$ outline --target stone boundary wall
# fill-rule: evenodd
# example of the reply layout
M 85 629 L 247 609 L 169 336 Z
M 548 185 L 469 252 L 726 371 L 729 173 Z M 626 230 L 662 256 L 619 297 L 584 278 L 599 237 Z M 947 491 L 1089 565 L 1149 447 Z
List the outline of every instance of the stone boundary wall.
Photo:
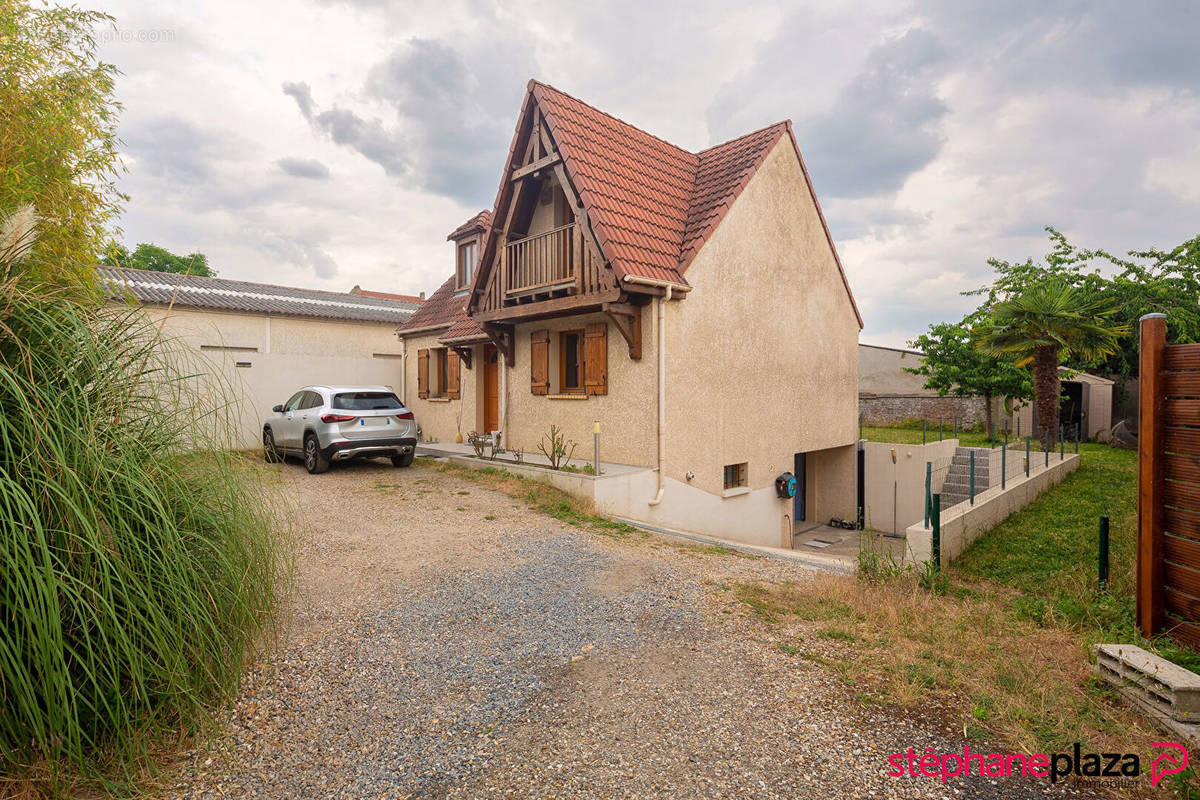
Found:
M 890 425 L 912 420 L 924 419 L 936 425 L 937 419 L 942 418 L 948 427 L 953 426 L 953 420 L 957 418 L 961 427 L 986 424 L 986 403 L 983 397 L 966 397 L 918 395 L 859 395 L 859 412 L 865 425 Z

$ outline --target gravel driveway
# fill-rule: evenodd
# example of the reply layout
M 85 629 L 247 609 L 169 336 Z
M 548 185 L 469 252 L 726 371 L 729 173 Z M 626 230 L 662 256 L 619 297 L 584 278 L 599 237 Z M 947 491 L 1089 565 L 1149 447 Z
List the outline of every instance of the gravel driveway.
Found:
M 973 782 L 887 777 L 887 755 L 910 748 L 961 751 L 962 741 L 938 722 L 858 703 L 826 668 L 782 654 L 765 625 L 746 615 L 727 587 L 741 580 L 805 579 L 804 567 L 779 561 L 717 554 L 639 533 L 618 540 L 566 526 L 501 493 L 418 465 L 405 470 L 365 461 L 313 478 L 294 463 L 271 467 L 294 502 L 300 536 L 294 604 L 283 649 L 249 676 L 222 742 L 181 759 L 173 797 L 352 798 L 598 797 L 651 798 L 1028 797 L 1046 792 L 1045 781 Z M 1054 796 L 1096 796 L 1092 786 L 1053 790 Z

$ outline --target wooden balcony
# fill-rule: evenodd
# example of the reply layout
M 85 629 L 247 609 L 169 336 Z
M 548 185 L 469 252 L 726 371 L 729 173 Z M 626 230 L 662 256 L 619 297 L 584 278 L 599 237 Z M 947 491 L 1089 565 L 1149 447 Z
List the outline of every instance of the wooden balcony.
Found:
M 573 245 L 572 238 L 576 225 L 571 223 L 543 233 L 517 240 L 506 245 L 505 262 L 507 267 L 505 300 L 519 302 L 524 298 L 531 298 L 539 295 L 556 296 L 567 293 L 576 287 L 576 249 Z
M 495 279 L 490 281 L 473 315 L 482 322 L 539 318 L 599 307 L 603 303 L 616 301 L 621 295 L 611 271 L 597 256 L 595 248 L 586 238 L 587 230 L 574 222 L 547 231 L 511 241 L 501 247 L 496 255 Z

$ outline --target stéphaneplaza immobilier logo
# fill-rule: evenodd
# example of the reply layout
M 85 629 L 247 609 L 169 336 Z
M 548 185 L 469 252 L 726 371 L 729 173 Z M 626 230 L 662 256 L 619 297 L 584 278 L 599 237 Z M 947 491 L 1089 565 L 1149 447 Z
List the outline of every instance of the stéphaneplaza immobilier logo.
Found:
M 940 779 L 943 784 L 953 779 L 976 776 L 981 778 L 1026 777 L 1043 778 L 1054 784 L 1072 777 L 1091 779 L 1115 778 L 1129 780 L 1143 776 L 1142 760 L 1137 753 L 1084 753 L 1077 742 L 1071 752 L 1025 754 L 1021 753 L 975 753 L 965 744 L 961 753 L 937 753 L 930 747 L 919 753 L 911 747 L 905 753 L 894 753 L 886 759 L 892 768 L 886 774 L 891 777 L 918 776 Z M 1154 750 L 1149 773 L 1152 786 L 1156 787 L 1165 777 L 1183 772 L 1188 766 L 1188 751 L 1181 743 L 1159 742 L 1151 745 Z

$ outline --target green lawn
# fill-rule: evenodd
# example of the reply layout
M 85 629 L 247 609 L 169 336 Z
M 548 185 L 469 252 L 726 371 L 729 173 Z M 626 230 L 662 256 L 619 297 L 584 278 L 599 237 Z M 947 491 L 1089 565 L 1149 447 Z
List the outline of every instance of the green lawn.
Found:
M 1011 601 L 1015 614 L 1043 625 L 1066 625 L 1079 631 L 1093 642 L 1138 642 L 1140 638 L 1134 625 L 1136 545 L 1137 453 L 1096 444 L 1082 444 L 1082 465 L 1061 483 L 972 544 L 948 570 L 951 580 L 973 581 L 984 580 L 1015 589 Z M 1110 579 L 1107 593 L 1098 591 L 1098 526 L 1102 514 L 1110 518 Z M 1189 668 L 1200 669 L 1200 655 L 1164 641 L 1155 644 L 1161 655 Z
M 906 423 L 894 426 L 865 426 L 861 428 L 861 437 L 870 441 L 903 444 L 922 444 L 922 429 L 919 423 Z M 958 431 L 959 445 L 975 447 L 988 446 L 992 443 L 986 431 L 973 429 Z M 936 422 L 925 427 L 925 442 L 932 443 L 939 441 L 939 432 Z M 941 434 L 942 439 L 954 438 L 954 430 L 948 422 L 943 427 Z M 1003 431 L 997 433 L 997 443 L 1002 443 Z

